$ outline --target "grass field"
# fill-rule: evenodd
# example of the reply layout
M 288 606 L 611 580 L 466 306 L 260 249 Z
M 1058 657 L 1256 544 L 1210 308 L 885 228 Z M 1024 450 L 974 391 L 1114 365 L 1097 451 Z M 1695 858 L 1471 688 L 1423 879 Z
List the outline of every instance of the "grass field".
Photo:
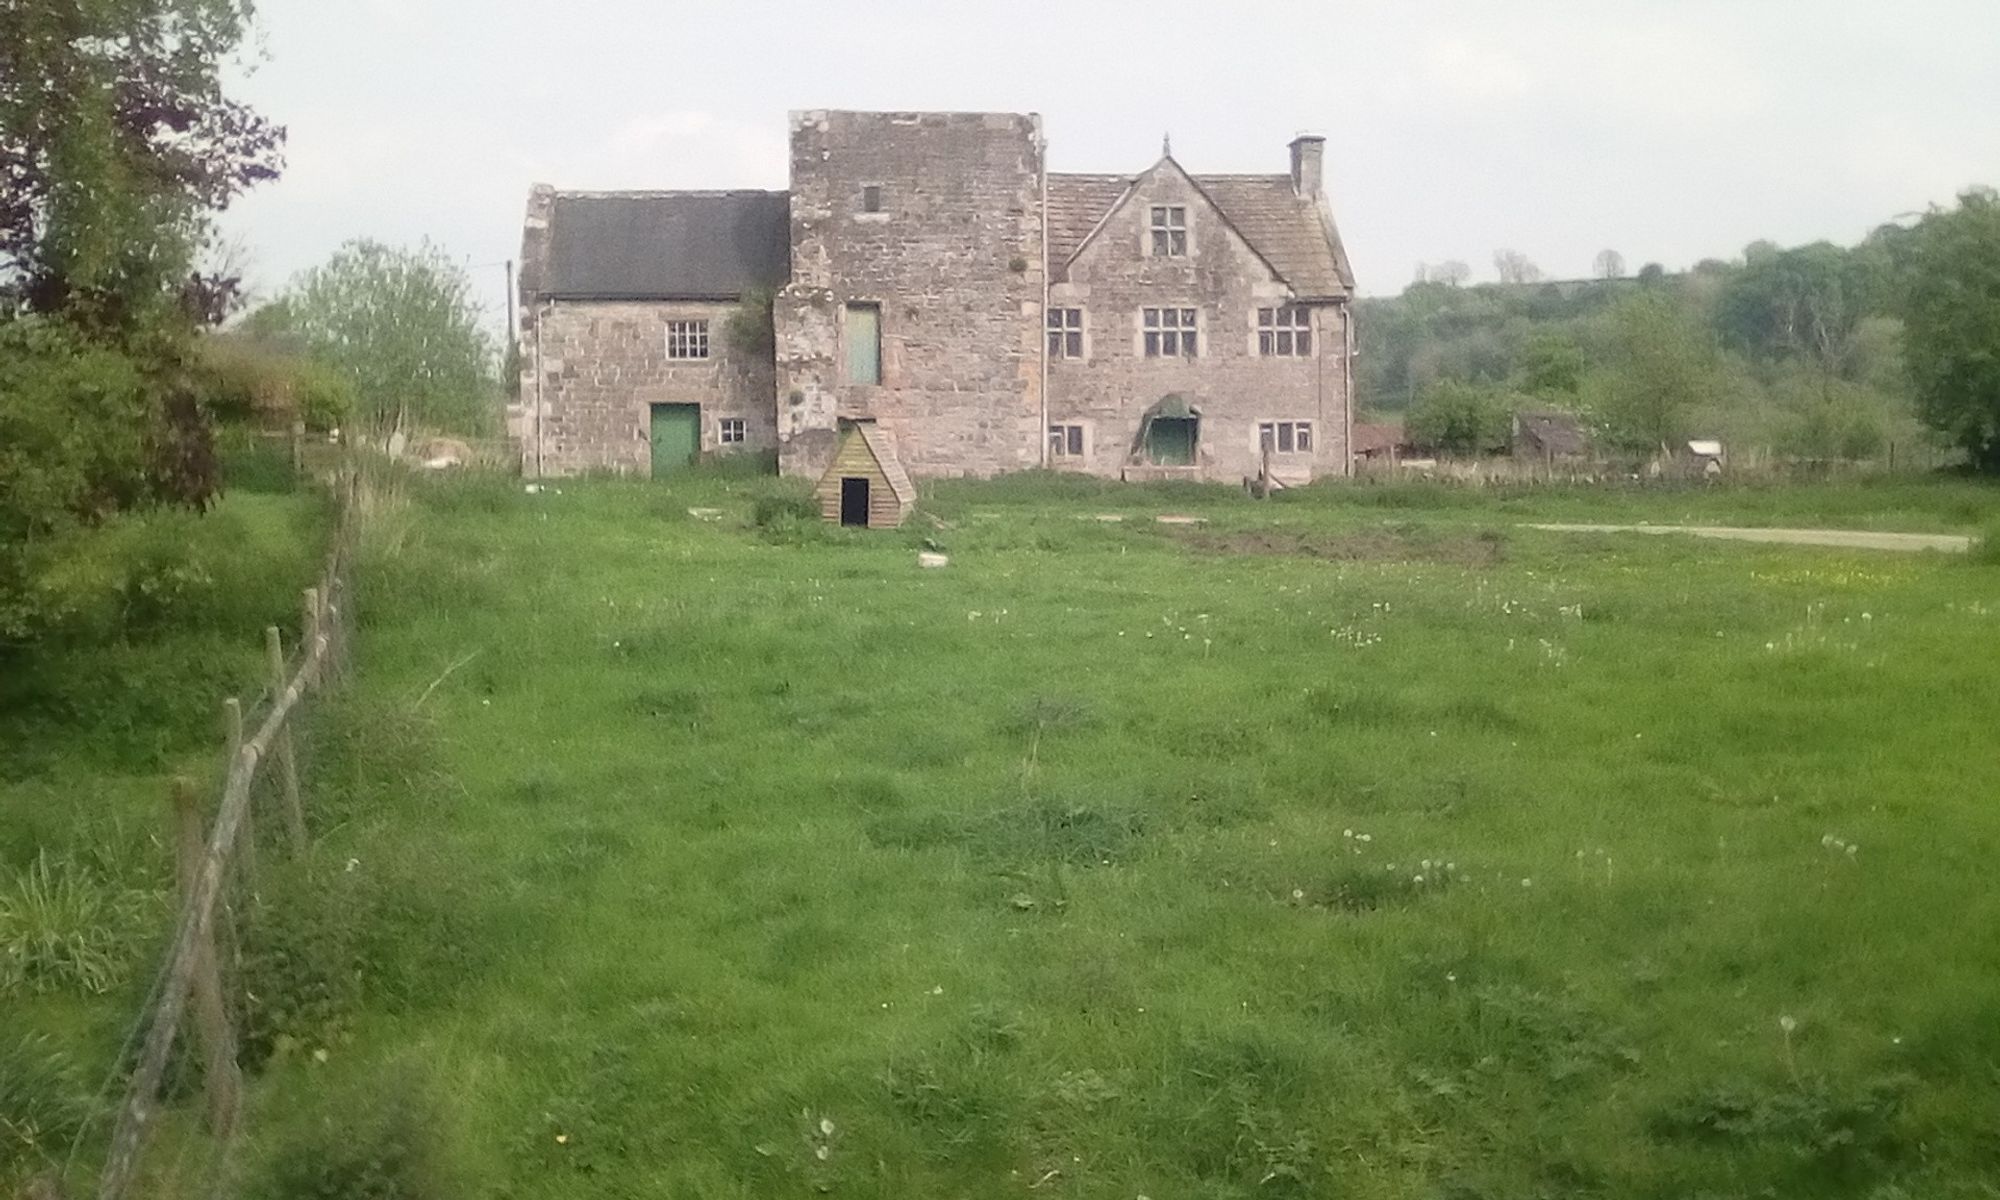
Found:
M 362 688 L 350 705 L 340 825 L 301 874 L 301 905 L 373 916 L 329 961 L 359 972 L 347 1003 L 285 1025 L 260 1091 L 267 1156 L 280 1162 L 389 1143 L 396 1167 L 501 1196 L 1991 1196 L 2000 1172 L 1990 1116 L 2000 1109 L 2000 758 L 1989 751 L 2000 704 L 2000 569 L 1966 561 L 1522 532 L 1527 516 L 1630 515 L 1643 499 L 1548 496 L 1474 507 L 1447 493 L 1308 495 L 1260 506 L 1223 493 L 1117 490 L 1035 481 L 939 488 L 926 504 L 950 526 L 871 535 L 748 521 L 761 482 L 698 479 L 670 486 L 578 482 L 539 496 L 475 479 L 420 492 L 379 534 L 363 575 Z M 1654 500 L 1653 520 L 1929 513 L 1931 528 L 1978 526 L 1997 508 L 1990 489 L 1913 485 L 1874 507 L 1851 489 L 1773 497 L 1707 492 Z M 949 570 L 918 571 L 913 552 L 928 535 L 954 556 Z M 1206 516 L 1197 527 L 1154 524 L 1164 511 Z
M 1999 756 L 2000 567 L 1961 559 L 1526 532 L 1526 519 L 1689 520 L 1960 530 L 1991 524 L 2000 494 L 1971 484 L 1484 496 L 1433 488 L 1326 489 L 1259 505 L 1232 493 L 1025 480 L 937 487 L 924 504 L 948 525 L 869 535 L 750 515 L 773 481 L 699 477 L 664 485 L 577 481 L 535 496 L 504 480 L 412 481 L 408 506 L 379 520 L 360 573 L 360 678 L 325 730 L 312 857 L 268 872 L 269 909 L 247 936 L 257 1140 L 242 1165 L 248 1195 L 385 1195 L 366 1180 L 400 1178 L 409 1196 L 844 1197 L 1992 1197 L 2000 1174 Z M 948 570 L 916 569 L 925 537 L 952 554 Z

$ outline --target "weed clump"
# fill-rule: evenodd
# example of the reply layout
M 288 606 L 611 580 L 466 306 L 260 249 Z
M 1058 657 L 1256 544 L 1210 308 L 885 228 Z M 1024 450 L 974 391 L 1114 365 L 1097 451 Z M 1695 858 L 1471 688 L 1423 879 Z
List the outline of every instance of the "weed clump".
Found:
M 363 1086 L 351 1086 L 321 1102 L 317 1112 L 273 1140 L 244 1194 L 252 1200 L 436 1200 L 468 1194 L 463 1174 L 450 1152 L 442 1106 L 431 1096 L 428 1086 L 406 1065 L 393 1065 Z
M 91 1110 L 89 1093 L 72 1061 L 44 1037 L 31 1035 L 14 1042 L 0 1042 L 0 1185 L 4 1185 L 51 1166 L 86 1125 Z
M 139 894 L 117 887 L 68 859 L 52 857 L 45 849 L 8 889 L 0 890 L 0 994 L 70 992 L 101 995 L 125 979 L 134 957 L 145 908 Z

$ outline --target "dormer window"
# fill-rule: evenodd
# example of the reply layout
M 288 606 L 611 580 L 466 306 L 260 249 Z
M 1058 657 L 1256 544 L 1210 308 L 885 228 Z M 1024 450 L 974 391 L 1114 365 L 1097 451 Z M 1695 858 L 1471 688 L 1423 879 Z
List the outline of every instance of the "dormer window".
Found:
M 1180 257 L 1188 254 L 1187 209 L 1183 206 L 1156 205 L 1151 207 L 1151 243 L 1153 257 Z

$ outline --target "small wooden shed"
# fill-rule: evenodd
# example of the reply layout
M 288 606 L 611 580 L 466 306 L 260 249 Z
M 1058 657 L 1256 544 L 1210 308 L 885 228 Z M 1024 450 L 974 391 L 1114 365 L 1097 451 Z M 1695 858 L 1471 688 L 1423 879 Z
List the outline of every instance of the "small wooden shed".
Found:
M 915 505 L 917 491 L 897 456 L 892 436 L 871 420 L 845 422 L 834 458 L 815 490 L 824 520 L 846 526 L 889 529 L 901 526 Z

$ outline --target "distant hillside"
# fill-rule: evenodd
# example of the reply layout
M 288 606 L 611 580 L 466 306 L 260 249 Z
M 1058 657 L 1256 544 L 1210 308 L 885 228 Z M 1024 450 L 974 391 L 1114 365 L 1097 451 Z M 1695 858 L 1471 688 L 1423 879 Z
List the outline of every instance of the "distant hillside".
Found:
M 1581 412 L 1612 442 L 1638 449 L 1690 435 L 1722 437 L 1742 448 L 1789 459 L 1865 459 L 1921 439 L 1901 358 L 1902 328 L 1896 314 L 1911 232 L 1887 225 L 1853 249 L 1820 242 L 1788 250 L 1760 241 L 1734 261 L 1708 260 L 1680 275 L 1649 268 L 1638 277 L 1464 286 L 1419 281 L 1396 297 L 1357 302 L 1357 394 L 1365 415 L 1408 414 L 1413 428 L 1432 431 L 1447 452 L 1477 453 L 1504 442 L 1505 412 L 1527 406 Z

